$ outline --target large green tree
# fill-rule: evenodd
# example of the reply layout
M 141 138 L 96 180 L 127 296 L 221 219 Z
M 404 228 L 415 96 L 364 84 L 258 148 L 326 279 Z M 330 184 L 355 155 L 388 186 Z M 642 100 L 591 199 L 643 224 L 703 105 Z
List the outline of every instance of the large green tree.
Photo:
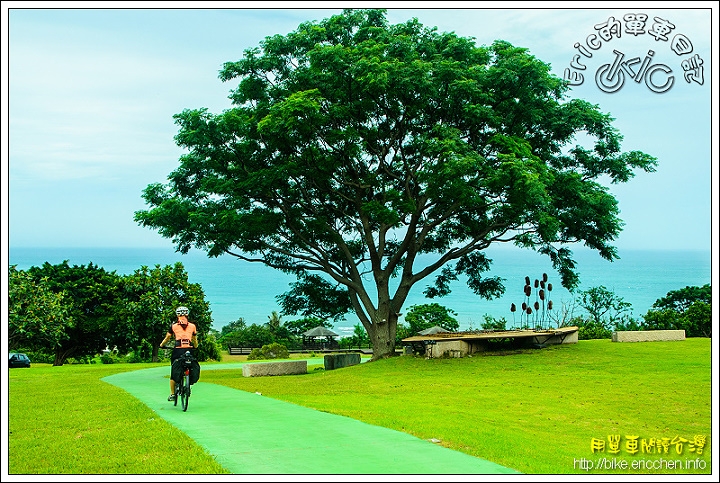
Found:
M 20 349 L 29 349 L 53 353 L 63 340 L 68 338 L 65 328 L 72 325 L 72 319 L 71 315 L 72 307 L 65 292 L 53 292 L 47 285 L 47 279 L 38 280 L 22 270 L 17 270 L 16 265 L 11 265 L 9 269 L 8 286 L 8 349 L 12 351 Z
M 258 48 L 247 49 L 240 60 L 224 64 L 219 79 L 238 82 L 231 94 L 232 107 L 216 115 L 203 108 L 184 111 L 174 117 L 179 129 L 175 142 L 187 150 L 167 184 L 151 184 L 142 195 L 151 208 L 136 212 L 136 221 L 173 240 L 181 253 L 195 246 L 215 256 L 225 253 L 295 274 L 300 282 L 319 274 L 320 293 L 335 292 L 335 310 L 354 310 L 371 338 L 375 359 L 394 354 L 398 314 L 413 286 L 437 275 L 427 295 L 447 295 L 450 282 L 463 273 L 476 294 L 489 299 L 503 293 L 502 280 L 484 276 L 491 265 L 483 250 L 497 243 L 511 243 L 548 255 L 566 288 L 578 285 L 570 243 L 583 243 L 610 261 L 618 256 L 612 243 L 622 229 L 617 202 L 602 182 L 627 182 L 637 169 L 653 171 L 657 160 L 641 152 L 621 152 L 621 134 L 611 126 L 612 118 L 587 101 L 566 98 L 568 86 L 526 50 L 498 40 L 490 46 L 477 46 L 473 40 L 422 26 L 416 19 L 395 25 L 388 24 L 384 10 L 345 11 L 322 21 L 302 23 L 295 32 L 267 37 Z M 577 136 L 588 140 L 585 146 L 573 146 Z
M 63 338 L 55 338 L 55 343 L 47 346 L 47 349 L 54 352 L 55 358 L 53 364 L 57 366 L 62 365 L 70 357 L 78 357 L 93 356 L 106 348 L 108 331 L 115 321 L 115 312 L 119 298 L 118 286 L 121 277 L 113 271 L 109 272 L 91 262 L 87 265 L 70 265 L 67 260 L 54 265 L 47 262 L 39 267 L 33 266 L 26 271 L 37 283 L 41 283 L 48 289 L 57 294 L 62 294 L 64 303 L 68 306 L 68 317 L 62 320 Z

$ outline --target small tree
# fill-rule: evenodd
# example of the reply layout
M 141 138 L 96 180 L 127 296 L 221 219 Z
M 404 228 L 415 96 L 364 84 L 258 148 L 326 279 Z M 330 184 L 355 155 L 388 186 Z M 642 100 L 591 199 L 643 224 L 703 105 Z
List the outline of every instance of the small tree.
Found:
M 712 325 L 712 319 L 711 302 L 712 296 L 710 283 L 703 286 L 688 286 L 682 289 L 671 291 L 664 297 L 657 300 L 652 307 L 644 316 L 644 327 L 648 330 L 660 330 L 675 329 L 685 330 L 688 337 L 711 337 Z
M 353 328 L 353 334 L 349 337 L 343 337 L 339 342 L 341 349 L 349 349 L 354 348 L 361 349 L 368 346 L 370 343 L 370 338 L 368 337 L 364 327 L 360 324 L 356 324 Z M 400 332 L 399 328 L 400 326 L 398 324 L 398 333 Z
M 262 346 L 274 343 L 276 341 L 273 334 L 266 325 L 251 324 L 238 332 L 237 345 L 241 347 L 261 348 Z
M 405 318 L 409 326 L 409 331 L 411 335 L 415 335 L 421 331 L 437 325 L 449 331 L 458 331 L 459 325 L 455 317 L 457 313 L 437 303 L 429 303 L 431 304 L 412 305 Z
M 505 318 L 501 318 L 497 319 L 486 313 L 483 317 L 484 321 L 481 325 L 482 330 L 501 331 L 505 331 L 506 329 L 507 322 Z
M 288 345 L 295 343 L 295 338 L 288 328 L 283 324 L 281 316 L 274 310 L 269 317 L 266 326 L 272 335 L 274 341 Z
M 613 330 L 617 330 L 617 328 L 631 325 L 632 319 L 629 314 L 632 306 L 614 293 L 603 286 L 599 286 L 580 292 L 578 303 L 589 314 L 591 318 L 576 317 L 570 320 L 570 325 L 577 325 L 579 328 L 578 339 L 601 339 L 610 338 Z
M 208 360 L 221 361 L 222 359 L 221 346 L 216 337 L 215 332 L 209 331 L 205 336 L 199 339 L 198 344 L 198 352 L 204 354 L 204 360 Z
M 626 321 L 629 315 L 632 305 L 616 294 L 608 289 L 604 286 L 599 286 L 580 292 L 580 306 L 586 310 L 590 315 L 592 322 L 599 326 L 603 326 L 608 330 L 614 327 L 618 323 Z
M 122 352 L 132 349 L 144 338 L 153 345 L 153 361 L 158 361 L 158 347 L 176 318 L 175 309 L 181 305 L 189 308 L 191 321 L 196 325 L 199 342 L 205 336 L 212 326 L 212 321 L 210 309 L 201 286 L 190 281 L 182 263 L 178 262 L 173 265 L 149 267 L 143 266 L 132 274 L 123 278 L 122 289 L 123 302 L 117 309 L 116 318 L 127 323 L 111 325 L 110 332 L 111 341 Z M 197 350 L 198 360 L 205 360 L 206 356 L 202 350 Z
M 575 315 L 575 311 L 578 306 L 578 300 L 574 298 L 567 302 L 561 301 L 560 305 L 555 305 L 552 311 L 548 313 L 549 320 L 555 324 L 557 328 L 572 326 L 577 322 L 577 318 Z

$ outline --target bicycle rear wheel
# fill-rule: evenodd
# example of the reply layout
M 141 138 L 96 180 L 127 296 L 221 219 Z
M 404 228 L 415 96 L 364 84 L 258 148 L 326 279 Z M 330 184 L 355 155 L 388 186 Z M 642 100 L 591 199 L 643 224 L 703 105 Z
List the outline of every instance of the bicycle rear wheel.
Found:
M 190 393 L 190 389 L 189 374 L 185 374 L 183 378 L 182 393 L 181 391 L 182 407 L 183 411 L 187 411 L 189 401 Z

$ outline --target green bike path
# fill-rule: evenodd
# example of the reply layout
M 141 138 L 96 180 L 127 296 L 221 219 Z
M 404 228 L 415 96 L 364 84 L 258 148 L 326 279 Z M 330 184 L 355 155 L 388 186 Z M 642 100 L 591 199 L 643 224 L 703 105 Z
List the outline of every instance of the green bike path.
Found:
M 151 408 L 156 414 L 184 432 L 215 457 L 216 461 L 233 474 L 519 474 L 514 470 L 420 439 L 405 433 L 369 424 L 346 417 L 331 414 L 220 385 L 202 382 L 202 378 L 193 386 L 187 413 L 167 400 L 169 392 L 169 366 L 115 374 L 102 379 L 123 389 Z M 243 363 L 204 365 L 202 371 L 241 368 Z

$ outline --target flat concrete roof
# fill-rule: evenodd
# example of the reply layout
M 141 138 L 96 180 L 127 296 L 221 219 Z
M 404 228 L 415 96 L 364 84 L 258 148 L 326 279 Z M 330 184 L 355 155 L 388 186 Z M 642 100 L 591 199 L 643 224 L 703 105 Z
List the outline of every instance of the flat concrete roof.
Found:
M 572 326 L 555 329 L 533 330 L 516 330 L 496 331 L 484 330 L 474 331 L 456 332 L 438 333 L 426 335 L 417 335 L 402 339 L 402 342 L 415 342 L 431 340 L 437 341 L 452 340 L 473 340 L 484 339 L 513 338 L 560 335 L 572 333 L 578 330 L 578 326 Z

